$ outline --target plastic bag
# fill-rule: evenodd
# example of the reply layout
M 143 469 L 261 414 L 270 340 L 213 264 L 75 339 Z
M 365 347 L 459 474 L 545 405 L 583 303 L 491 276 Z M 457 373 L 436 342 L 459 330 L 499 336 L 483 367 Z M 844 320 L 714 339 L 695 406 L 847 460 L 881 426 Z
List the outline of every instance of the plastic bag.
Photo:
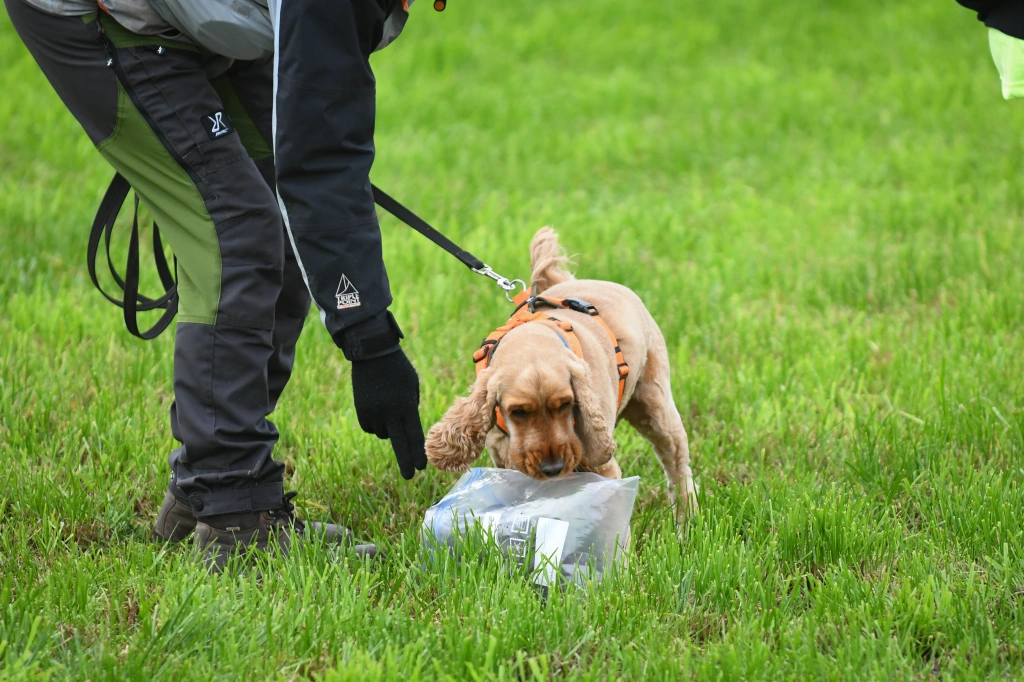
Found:
M 537 480 L 517 471 L 497 468 L 474 468 L 462 476 L 448 494 L 426 512 L 422 528 L 423 547 L 429 552 L 444 547 L 458 555 L 464 546 L 463 539 L 478 529 L 541 586 L 554 584 L 559 576 L 573 582 L 600 580 L 602 573 L 619 561 L 628 545 L 630 520 L 639 484 L 639 476 L 618 480 L 605 478 L 593 473 L 577 473 L 549 480 Z

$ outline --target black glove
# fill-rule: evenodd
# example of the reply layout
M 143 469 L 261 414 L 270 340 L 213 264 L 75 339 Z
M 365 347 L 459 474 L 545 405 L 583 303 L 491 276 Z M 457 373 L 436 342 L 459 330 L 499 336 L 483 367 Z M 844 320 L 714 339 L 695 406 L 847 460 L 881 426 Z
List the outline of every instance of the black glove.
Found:
M 354 402 L 360 427 L 366 432 L 373 434 L 382 439 L 390 438 L 403 478 L 407 480 L 414 478 L 414 469 L 424 470 L 427 464 L 423 427 L 418 413 L 419 393 L 418 374 L 400 347 L 396 351 L 379 357 L 352 361 L 352 382 Z

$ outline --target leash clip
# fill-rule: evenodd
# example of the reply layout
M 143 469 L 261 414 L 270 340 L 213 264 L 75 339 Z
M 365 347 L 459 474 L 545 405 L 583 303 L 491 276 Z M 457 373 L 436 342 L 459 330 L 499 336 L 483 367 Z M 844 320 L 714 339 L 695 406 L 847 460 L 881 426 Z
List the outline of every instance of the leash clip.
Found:
M 520 279 L 508 279 L 493 271 L 489 265 L 484 264 L 482 268 L 471 268 L 473 272 L 491 279 L 495 281 L 498 286 L 505 291 L 506 297 L 511 303 L 513 299 L 510 293 L 516 289 L 516 282 L 520 285 L 525 292 L 527 283 Z

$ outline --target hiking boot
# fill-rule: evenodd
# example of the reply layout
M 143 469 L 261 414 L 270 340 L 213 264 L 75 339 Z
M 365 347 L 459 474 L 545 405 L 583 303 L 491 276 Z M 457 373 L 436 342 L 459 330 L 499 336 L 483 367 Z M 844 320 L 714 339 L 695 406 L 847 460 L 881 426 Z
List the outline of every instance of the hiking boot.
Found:
M 291 501 L 297 493 L 292 492 L 285 495 L 282 506 L 275 510 L 255 512 L 244 512 L 209 516 L 199 520 L 196 530 L 196 538 L 207 566 L 215 572 L 220 572 L 231 556 L 250 548 L 263 552 L 275 545 L 283 557 L 288 555 L 294 538 L 315 538 L 332 543 L 343 543 L 352 541 L 352 533 L 345 527 L 335 524 L 314 522 L 306 523 L 294 516 L 294 506 Z M 376 546 L 371 543 L 352 547 L 359 557 L 372 557 L 376 555 Z
M 183 541 L 191 535 L 197 524 L 197 520 L 188 501 L 180 499 L 168 491 L 165 495 L 154 525 L 153 534 L 153 540 L 175 543 Z

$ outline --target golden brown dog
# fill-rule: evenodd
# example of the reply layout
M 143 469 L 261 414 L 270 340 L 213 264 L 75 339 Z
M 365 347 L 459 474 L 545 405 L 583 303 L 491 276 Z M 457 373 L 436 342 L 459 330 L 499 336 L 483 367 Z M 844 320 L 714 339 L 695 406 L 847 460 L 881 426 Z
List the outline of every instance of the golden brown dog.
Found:
M 546 298 L 577 298 L 593 304 L 616 337 L 629 368 L 620 405 L 618 400 L 619 376 L 613 344 L 598 320 L 585 312 L 545 308 L 543 318 L 515 327 L 500 340 L 486 369 L 479 373 L 468 397 L 458 399 L 441 420 L 430 429 L 425 447 L 431 464 L 443 471 L 463 471 L 471 465 L 486 445 L 496 467 L 514 468 L 536 478 L 554 477 L 574 471 L 592 471 L 611 478 L 621 478 L 621 470 L 613 455 L 616 447 L 612 432 L 619 418 L 625 419 L 652 444 L 666 474 L 674 506 L 684 494 L 681 514 L 696 507 L 686 432 L 672 396 L 667 349 L 662 333 L 638 296 L 624 286 L 612 282 L 576 279 L 566 268 L 567 260 L 553 230 L 543 227 L 531 241 L 532 282 Z M 548 316 L 571 323 L 582 350 L 582 360 L 570 349 L 557 322 L 546 320 Z M 496 405 L 509 429 L 507 434 L 496 427 Z

